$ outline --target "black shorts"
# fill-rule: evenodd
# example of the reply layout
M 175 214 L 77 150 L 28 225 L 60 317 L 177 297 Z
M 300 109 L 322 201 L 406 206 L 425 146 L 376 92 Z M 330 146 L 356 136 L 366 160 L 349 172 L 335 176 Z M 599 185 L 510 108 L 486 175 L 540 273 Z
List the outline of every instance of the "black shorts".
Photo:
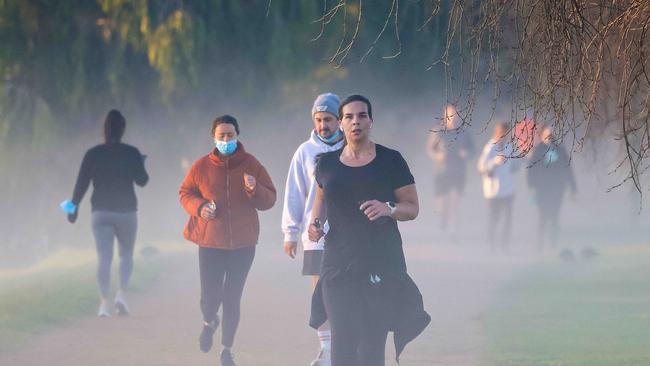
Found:
M 434 178 L 434 196 L 437 197 L 442 196 L 447 194 L 453 190 L 456 190 L 459 195 L 462 195 L 464 191 L 466 183 L 466 175 L 460 172 L 455 173 L 451 173 L 436 175 Z
M 323 250 L 305 250 L 304 253 L 302 274 L 306 276 L 318 276 L 321 274 L 321 270 L 323 257 Z

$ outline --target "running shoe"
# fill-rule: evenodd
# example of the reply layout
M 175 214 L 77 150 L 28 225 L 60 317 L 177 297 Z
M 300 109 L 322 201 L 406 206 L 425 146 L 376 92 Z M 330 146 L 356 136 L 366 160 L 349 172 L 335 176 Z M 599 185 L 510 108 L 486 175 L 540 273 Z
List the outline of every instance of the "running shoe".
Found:
M 116 314 L 119 316 L 128 316 L 130 313 L 128 306 L 126 302 L 126 301 L 121 293 L 119 293 L 116 297 L 114 302 Z
M 325 350 L 321 349 L 316 359 L 312 361 L 310 365 L 313 366 L 331 366 L 331 362 L 330 353 L 328 350 Z
M 99 317 L 105 318 L 106 317 L 110 317 L 110 310 L 107 301 L 102 301 L 100 304 L 97 315 Z
M 218 318 L 211 322 L 204 322 L 202 331 L 200 337 L 199 341 L 200 345 L 200 350 L 205 353 L 209 352 L 212 347 L 213 343 L 213 335 L 217 328 L 219 324 Z
M 229 349 L 223 349 L 221 353 L 220 358 L 221 366 L 236 366 L 233 355 Z

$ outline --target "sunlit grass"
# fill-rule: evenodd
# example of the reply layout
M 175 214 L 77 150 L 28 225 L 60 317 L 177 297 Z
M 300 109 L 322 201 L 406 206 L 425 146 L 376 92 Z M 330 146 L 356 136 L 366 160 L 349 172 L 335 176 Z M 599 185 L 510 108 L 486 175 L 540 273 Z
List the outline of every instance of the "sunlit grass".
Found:
M 5 351 L 22 343 L 31 335 L 36 334 L 52 326 L 61 324 L 81 316 L 94 314 L 98 307 L 99 294 L 95 278 L 95 262 L 94 251 L 66 251 L 58 254 L 31 268 L 19 270 L 5 271 L 0 274 L 0 352 Z M 151 260 L 136 259 L 131 288 L 132 293 L 141 291 L 157 277 L 164 265 L 166 258 L 161 257 Z M 116 271 L 116 264 L 114 260 L 113 275 Z M 112 283 L 118 282 L 114 275 Z
M 50 270 L 63 270 L 77 267 L 93 263 L 96 259 L 96 253 L 94 248 L 90 249 L 70 249 L 69 248 L 59 250 L 47 258 L 33 265 L 27 267 L 6 269 L 0 270 L 0 292 L 16 282 L 20 283 L 34 275 L 38 276 Z
M 489 344 L 485 365 L 540 365 L 571 366 L 576 365 L 595 366 L 650 365 L 650 247 L 626 246 L 605 250 L 598 258 L 591 260 L 579 260 L 574 263 L 564 263 L 558 262 L 539 264 L 519 277 L 500 292 L 494 305 L 485 317 L 486 334 Z

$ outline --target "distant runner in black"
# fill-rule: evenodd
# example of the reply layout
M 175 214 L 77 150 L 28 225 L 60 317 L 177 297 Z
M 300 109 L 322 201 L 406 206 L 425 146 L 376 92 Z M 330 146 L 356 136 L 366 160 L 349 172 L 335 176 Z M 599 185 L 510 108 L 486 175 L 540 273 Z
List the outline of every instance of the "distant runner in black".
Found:
M 324 234 L 322 223 L 329 221 L 329 230 L 325 236 L 325 246 L 321 277 L 314 292 L 310 325 L 316 329 L 326 320 L 330 320 L 332 336 L 331 366 L 384 366 L 386 334 L 393 330 L 397 357 L 406 344 L 420 334 L 429 323 L 431 317 L 424 311 L 421 293 L 408 275 L 397 221 L 414 220 L 418 214 L 418 199 L 414 179 L 401 153 L 370 141 L 370 133 L 373 124 L 371 104 L 364 96 L 352 95 L 341 103 L 339 114 L 342 118 L 341 124 L 347 143 L 342 149 L 320 155 L 315 174 L 318 187 L 313 208 L 308 238 L 317 242 Z
M 538 212 L 537 246 L 539 251 L 544 251 L 545 236 L 549 236 L 552 247 L 556 249 L 558 242 L 560 213 L 565 193 L 568 188 L 574 197 L 577 189 L 573 171 L 570 165 L 569 155 L 563 146 L 553 141 L 552 129 L 547 126 L 541 129 L 540 136 L 541 142 L 534 148 L 531 159 L 531 165 L 527 173 L 527 184 L 534 192 L 534 199 Z
M 461 120 L 454 105 L 446 105 L 445 110 L 445 116 L 442 128 L 438 131 L 432 132 L 427 144 L 427 153 L 433 162 L 434 178 L 434 203 L 441 231 L 445 232 L 449 231 L 451 241 L 455 243 L 459 241 L 461 222 L 460 201 L 466 185 L 467 163 L 477 153 L 472 137 L 468 132 L 460 128 Z

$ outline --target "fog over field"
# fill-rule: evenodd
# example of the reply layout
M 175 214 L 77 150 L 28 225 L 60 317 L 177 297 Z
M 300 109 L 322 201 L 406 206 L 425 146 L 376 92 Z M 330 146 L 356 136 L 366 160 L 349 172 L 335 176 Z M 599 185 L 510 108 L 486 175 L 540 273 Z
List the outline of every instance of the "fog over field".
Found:
M 650 185 L 642 158 L 634 165 L 642 195 L 630 178 L 623 128 L 628 128 L 630 156 L 647 158 L 648 78 L 636 78 L 626 112 L 622 110 L 616 65 L 607 71 L 589 111 L 574 100 L 588 99 L 591 70 L 583 64 L 577 86 L 544 79 L 546 66 L 556 64 L 558 75 L 565 76 L 578 56 L 556 54 L 534 71 L 528 68 L 540 50 L 514 61 L 510 52 L 528 44 L 515 42 L 515 10 L 496 12 L 507 19 L 476 22 L 497 2 L 479 1 L 460 15 L 457 1 L 340 2 L 341 12 L 326 22 L 321 1 L 106 1 L 84 2 L 0 1 L 0 366 L 217 365 L 220 330 L 215 333 L 215 345 L 211 354 L 199 352 L 198 337 L 202 327 L 197 246 L 182 237 L 188 215 L 179 203 L 179 188 L 192 163 L 216 147 L 210 134 L 216 116 L 231 114 L 239 121 L 239 140 L 267 169 L 278 193 L 274 208 L 259 213 L 261 233 L 242 301 L 242 318 L 234 347 L 238 365 L 308 366 L 318 350 L 317 332 L 308 327 L 311 297 L 310 279 L 301 275 L 302 247 L 294 260 L 284 254 L 281 227 L 285 183 L 292 155 L 314 128 L 310 111 L 317 95 L 330 91 L 342 97 L 361 93 L 373 103 L 372 141 L 399 151 L 407 161 L 418 188 L 419 217 L 399 224 L 409 273 L 421 291 L 432 324 L 408 346 L 400 365 L 502 366 L 650 365 Z M 135 187 L 139 207 L 130 317 L 97 318 L 96 248 L 91 225 L 90 187 L 79 207 L 78 221 L 70 225 L 59 203 L 71 198 L 84 153 L 104 141 L 103 123 L 109 109 L 120 109 L 128 125 L 122 142 L 135 146 L 144 156 L 150 180 L 145 187 Z M 533 116 L 538 129 L 554 123 L 575 175 L 576 195 L 566 194 L 560 214 L 559 245 L 537 248 L 538 205 L 526 177 L 532 164 L 530 154 L 517 161 L 510 251 L 489 249 L 488 208 L 476 163 L 497 122 L 519 122 Z M 470 137 L 476 146 L 467 163 L 467 182 L 460 203 L 460 235 L 454 236 L 439 227 L 443 213 L 434 204 L 434 164 L 426 151 L 433 130 L 440 130 L 446 104 L 453 102 L 464 119 L 461 133 Z M 565 27 L 574 10 L 565 10 L 559 1 L 543 1 L 554 32 Z M 649 19 L 644 2 L 631 2 L 619 24 L 630 24 L 631 35 L 643 28 L 637 19 Z M 561 86 L 531 104 L 524 83 L 533 81 Z M 451 21 L 491 28 L 493 21 L 504 29 L 488 37 L 472 28 L 448 36 Z M 343 60 L 340 52 L 356 19 L 363 25 Z M 647 43 L 624 41 L 644 66 Z M 113 261 L 112 290 L 116 287 L 119 257 L 116 248 Z M 557 34 L 532 31 L 530 41 L 542 46 L 541 36 Z M 395 360 L 391 336 L 387 343 L 387 365 Z M 552 112 L 574 119 L 553 122 Z M 566 9 L 592 2 L 566 2 Z M 489 71 L 504 73 L 497 84 Z M 609 55 L 626 68 L 621 54 Z

